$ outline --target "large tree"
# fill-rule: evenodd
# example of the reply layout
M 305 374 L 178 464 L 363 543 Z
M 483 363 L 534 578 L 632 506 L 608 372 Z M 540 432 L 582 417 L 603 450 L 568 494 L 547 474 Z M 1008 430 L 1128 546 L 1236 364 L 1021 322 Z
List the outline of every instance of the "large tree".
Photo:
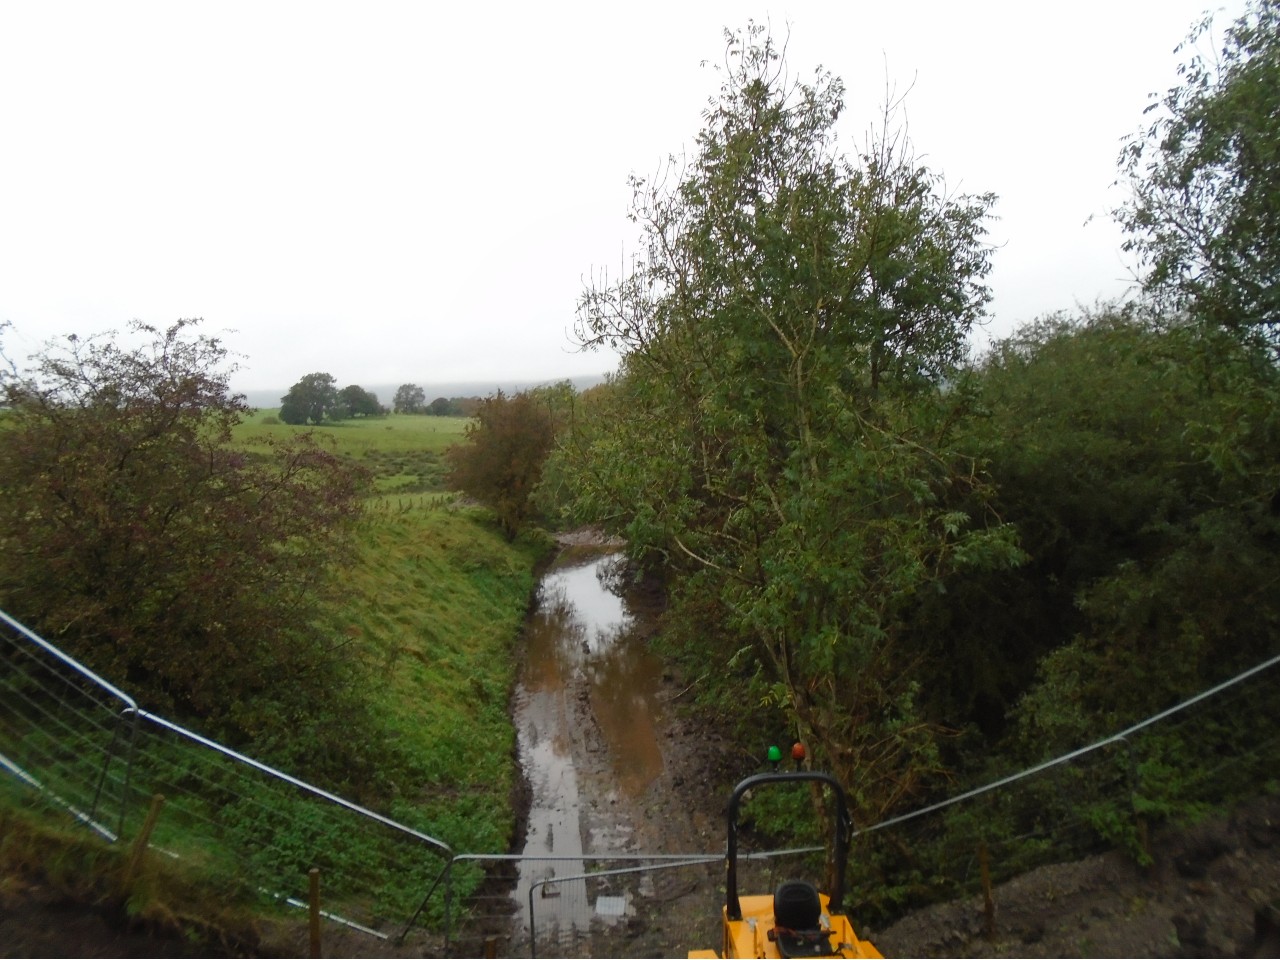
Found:
M 243 398 L 228 390 L 225 349 L 218 340 L 194 334 L 196 321 L 181 321 L 163 330 L 136 324 L 134 333 L 150 337 L 149 343 L 131 350 L 108 338 L 70 338 L 38 355 L 28 371 L 6 377 L 4 440 L 0 452 L 0 606 L 131 691 L 148 705 L 206 718 L 224 733 L 262 733 L 285 718 L 303 718 L 309 698 L 324 698 L 338 711 L 337 687 L 352 665 L 310 626 L 360 510 L 361 471 L 301 436 L 274 446 L 267 456 L 248 456 L 231 444 L 231 428 L 248 412 Z
M 358 385 L 348 385 L 339 392 L 339 402 L 349 416 L 377 416 L 386 413 L 375 394 Z
M 300 425 L 308 423 L 318 424 L 325 420 L 339 418 L 345 409 L 333 376 L 327 373 L 319 372 L 306 375 L 293 385 L 285 396 L 281 398 L 280 419 L 289 424 Z
M 579 508 L 625 532 L 637 556 L 659 557 L 680 574 L 675 622 L 715 637 L 725 670 L 760 665 L 767 696 L 790 712 L 797 733 L 816 745 L 820 761 L 841 775 L 863 814 L 877 816 L 912 792 L 937 761 L 931 725 L 918 709 L 919 653 L 902 644 L 904 618 L 918 596 L 951 571 L 1016 562 L 1011 532 L 983 512 L 987 491 L 977 465 L 953 448 L 950 431 L 961 399 L 939 388 L 966 348 L 966 335 L 988 300 L 985 220 L 992 197 L 947 194 L 940 177 L 916 161 L 904 136 L 884 132 L 852 159 L 841 151 L 835 131 L 845 93 L 839 80 L 819 70 L 811 83 L 794 82 L 770 37 L 754 26 L 728 37 L 726 76 L 691 159 L 654 185 L 635 177 L 632 219 L 642 227 L 641 256 L 626 277 L 589 286 L 580 306 L 580 338 L 624 353 L 609 427 L 580 440 Z
M 1129 235 L 1125 248 L 1137 252 L 1146 289 L 1178 308 L 1191 309 L 1209 323 L 1242 331 L 1260 331 L 1274 342 L 1280 318 L 1280 0 L 1255 0 L 1241 18 L 1227 28 L 1220 45 L 1204 51 L 1197 44 L 1211 42 L 1212 19 L 1201 20 L 1181 49 L 1191 54 L 1179 69 L 1180 82 L 1147 108 L 1155 113 L 1149 126 L 1126 144 L 1120 160 L 1123 178 L 1131 190 L 1130 200 L 1115 212 Z
M 426 404 L 425 397 L 425 392 L 422 387 L 409 383 L 401 385 L 396 391 L 393 401 L 393 408 L 396 413 L 416 414 L 424 412 Z

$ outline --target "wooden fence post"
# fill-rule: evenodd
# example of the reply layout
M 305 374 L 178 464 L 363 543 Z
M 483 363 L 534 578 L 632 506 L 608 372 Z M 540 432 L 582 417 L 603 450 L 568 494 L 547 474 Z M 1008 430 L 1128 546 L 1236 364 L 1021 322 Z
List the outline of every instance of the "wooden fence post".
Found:
M 165 802 L 165 797 L 159 793 L 152 797 L 151 805 L 138 836 L 134 840 L 120 885 L 120 895 L 127 898 L 131 891 L 160 812 Z
M 994 939 L 995 931 L 995 907 L 992 890 L 988 846 L 984 839 L 979 846 L 979 857 L 981 880 L 984 897 L 984 935 L 989 940 Z
M 310 950 L 309 955 L 312 959 L 321 957 L 320 908 L 320 871 L 314 867 L 309 870 L 309 930 Z

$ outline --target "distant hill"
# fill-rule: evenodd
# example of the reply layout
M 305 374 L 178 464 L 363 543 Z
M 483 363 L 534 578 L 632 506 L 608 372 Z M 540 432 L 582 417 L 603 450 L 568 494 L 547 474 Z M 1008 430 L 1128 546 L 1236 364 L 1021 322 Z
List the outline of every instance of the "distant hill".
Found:
M 429 402 L 439 397 L 486 397 L 500 390 L 509 394 L 568 379 L 579 392 L 605 381 L 605 374 L 534 380 L 504 380 L 445 383 L 433 383 L 419 382 Z M 242 390 L 249 405 L 257 408 L 276 408 L 289 389 L 288 385 L 275 389 Z M 358 384 L 376 395 L 382 404 L 391 406 L 396 390 L 408 380 L 393 384 Z M 340 380 L 339 386 L 346 386 L 347 382 Z

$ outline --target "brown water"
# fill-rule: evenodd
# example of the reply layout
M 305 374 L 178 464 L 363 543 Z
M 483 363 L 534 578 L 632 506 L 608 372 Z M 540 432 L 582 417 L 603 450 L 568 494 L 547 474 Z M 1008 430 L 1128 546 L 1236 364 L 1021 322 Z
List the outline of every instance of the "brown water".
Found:
M 515 897 L 526 925 L 530 886 L 551 876 L 565 877 L 584 873 L 584 855 L 628 852 L 632 828 L 622 815 L 610 818 L 609 811 L 631 807 L 618 799 L 638 797 L 664 769 L 656 731 L 661 720 L 661 665 L 637 635 L 637 617 L 614 589 L 620 558 L 616 553 L 566 553 L 541 579 L 536 606 L 526 626 L 526 658 L 513 702 L 520 759 L 531 795 L 524 855 L 547 859 L 522 861 Z M 548 921 L 584 929 L 600 907 L 577 896 L 561 896 L 555 886 L 540 885 L 535 891 L 539 929 Z

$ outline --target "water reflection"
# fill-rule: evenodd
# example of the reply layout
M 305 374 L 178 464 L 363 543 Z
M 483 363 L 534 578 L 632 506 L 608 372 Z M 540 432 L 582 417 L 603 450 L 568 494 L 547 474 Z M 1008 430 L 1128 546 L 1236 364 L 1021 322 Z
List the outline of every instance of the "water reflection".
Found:
M 657 735 L 661 663 L 642 649 L 627 656 L 606 656 L 595 659 L 587 665 L 592 710 L 609 749 L 611 766 L 619 788 L 629 796 L 638 796 L 662 771 L 662 758 Z
M 583 872 L 582 854 L 619 852 L 617 844 L 631 834 L 630 824 L 597 824 L 588 842 L 610 837 L 613 848 L 584 850 L 583 810 L 614 810 L 609 800 L 614 791 L 638 797 L 662 770 L 662 757 L 657 738 L 661 665 L 635 634 L 636 619 L 614 588 L 618 579 L 619 555 L 609 554 L 564 559 L 544 576 L 526 630 L 526 659 L 513 707 L 520 755 L 531 796 L 525 855 L 568 859 L 524 864 L 515 893 L 523 919 L 528 924 L 528 895 L 532 884 L 548 876 L 567 876 Z M 536 914 L 540 937 L 546 924 L 584 928 L 594 912 L 583 896 L 570 896 L 567 889 L 556 900 L 539 899 Z M 597 777 L 582 779 L 575 764 L 575 742 L 583 749 L 604 740 L 613 784 L 599 787 Z M 584 795 L 584 791 L 603 789 L 604 796 Z M 578 721 L 595 727 L 575 728 Z

